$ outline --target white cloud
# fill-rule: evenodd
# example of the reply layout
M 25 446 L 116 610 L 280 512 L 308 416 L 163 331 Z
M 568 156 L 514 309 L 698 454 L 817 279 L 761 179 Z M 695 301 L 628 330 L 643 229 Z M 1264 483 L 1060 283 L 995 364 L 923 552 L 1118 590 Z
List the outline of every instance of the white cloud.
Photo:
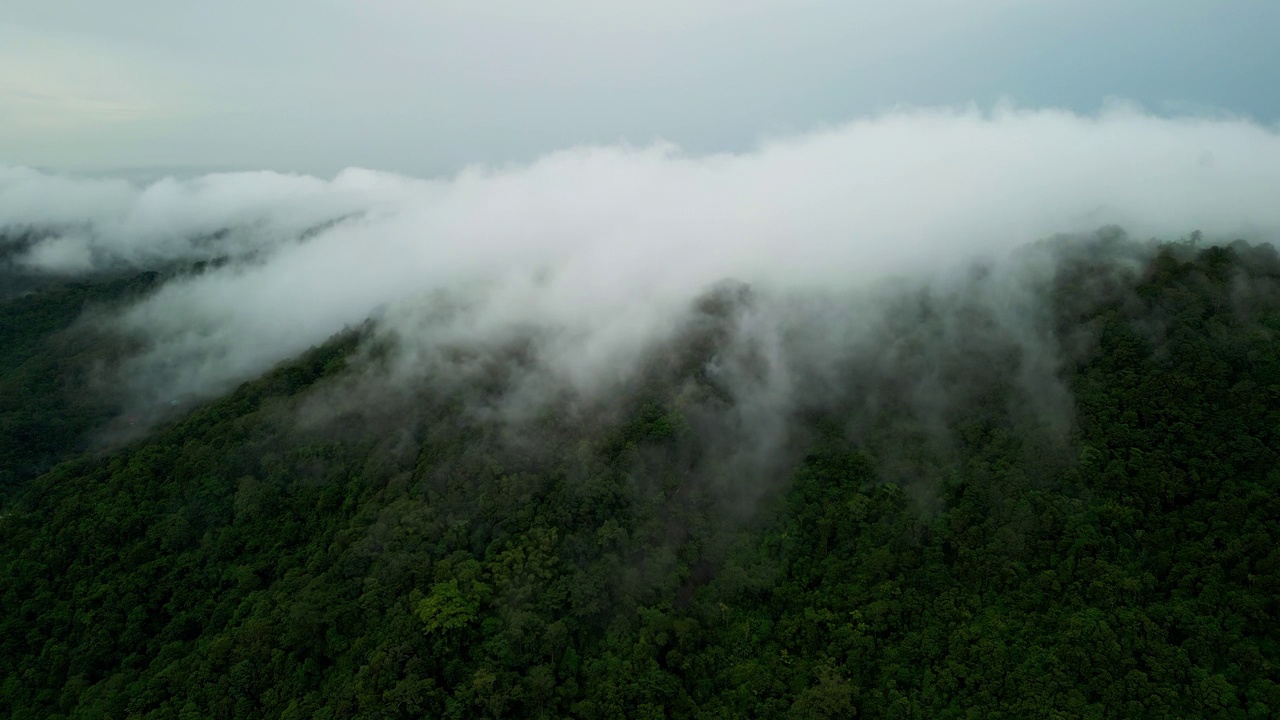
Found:
M 150 351 L 136 361 L 135 373 L 163 395 L 223 390 L 379 311 L 385 327 L 405 338 L 410 357 L 425 362 L 440 345 L 455 341 L 491 344 L 529 327 L 545 330 L 536 351 L 556 381 L 587 390 L 628 374 L 642 350 L 671 332 L 690 301 L 715 281 L 732 276 L 773 295 L 853 290 L 888 276 L 922 277 L 1056 233 L 1120 223 L 1138 235 L 1273 233 L 1280 227 L 1280 135 L 1242 120 L 1156 117 L 1122 106 L 1099 116 L 1005 108 L 992 112 L 937 110 L 895 113 L 774 142 L 743 154 L 687 155 L 670 146 L 578 148 L 548 155 L 529 165 L 493 169 L 473 168 L 451 179 L 427 181 L 353 170 L 331 180 L 266 173 L 225 174 L 138 187 L 10 170 L 0 174 L 0 223 L 80 222 L 76 237 L 37 245 L 27 262 L 67 269 L 84 258 L 84 242 L 96 260 L 136 261 L 227 253 L 241 260 L 170 284 L 123 315 L 122 324 L 150 337 Z M 443 292 L 465 308 L 442 321 L 425 299 Z M 302 230 L 338 216 L 347 218 L 298 241 Z M 190 240 L 225 227 L 235 231 L 219 240 Z
M 67 233 L 49 239 L 34 246 L 20 258 L 21 264 L 40 270 L 59 273 L 74 274 L 88 272 L 94 269 L 94 263 L 91 247 L 91 240 L 86 236 L 73 233 Z

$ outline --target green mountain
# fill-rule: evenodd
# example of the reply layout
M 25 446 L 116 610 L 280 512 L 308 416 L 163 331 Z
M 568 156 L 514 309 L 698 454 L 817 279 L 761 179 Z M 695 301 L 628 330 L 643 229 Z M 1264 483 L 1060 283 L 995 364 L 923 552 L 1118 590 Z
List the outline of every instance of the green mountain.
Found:
M 1059 359 L 1047 372 L 1022 340 L 1001 330 L 1000 301 L 976 302 L 984 271 L 950 287 L 903 290 L 886 313 L 873 346 L 841 356 L 818 391 L 777 409 L 712 370 L 732 352 L 756 293 L 735 284 L 712 289 L 691 311 L 688 324 L 633 381 L 585 406 L 566 398 L 514 421 L 495 411 L 528 356 L 520 346 L 474 350 L 469 380 L 360 391 L 395 348 L 369 325 L 351 329 L 220 398 L 136 420 L 126 398 L 100 379 L 131 347 L 93 321 L 166 281 L 155 272 L 76 280 L 7 281 L 0 317 L 0 709 L 9 718 L 767 718 L 1276 718 L 1280 708 L 1280 259 L 1270 245 L 1141 244 L 1107 233 L 1072 244 L 1034 292 L 1044 315 L 1036 320 Z

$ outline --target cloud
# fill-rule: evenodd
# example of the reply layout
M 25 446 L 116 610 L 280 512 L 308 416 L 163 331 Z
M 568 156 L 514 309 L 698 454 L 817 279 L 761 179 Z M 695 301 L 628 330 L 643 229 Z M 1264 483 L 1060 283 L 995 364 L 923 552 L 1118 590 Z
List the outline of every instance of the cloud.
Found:
M 317 225 L 395 202 L 413 182 L 360 170 L 346 171 L 329 182 L 312 177 L 265 173 L 210 174 L 183 181 L 168 177 L 143 186 L 118 179 L 81 178 L 46 174 L 26 168 L 0 168 L 0 227 L 28 227 L 74 232 L 101 263 L 142 265 L 178 260 L 195 260 L 262 252 Z M 35 247 L 25 261 L 32 269 L 68 273 L 77 269 L 60 264 L 58 254 L 44 255 Z
M 23 264 L 38 268 L 57 268 L 60 272 L 76 274 L 93 271 L 95 265 L 89 239 L 82 235 L 64 233 L 50 238 L 31 247 L 21 259 Z
M 0 171 L 0 226 L 45 227 L 58 231 L 27 250 L 26 265 L 58 272 L 82 272 L 88 259 L 102 266 L 227 256 L 226 264 L 174 279 L 117 318 L 118 327 L 146 338 L 146 351 L 128 367 L 159 399 L 219 392 L 377 313 L 381 330 L 399 339 L 401 372 L 413 374 L 442 363 L 441 347 L 496 346 L 515 337 L 532 337 L 538 381 L 528 393 L 559 386 L 590 394 L 627 379 L 647 349 L 674 336 L 694 299 L 725 277 L 740 280 L 768 299 L 857 293 L 888 277 L 918 282 L 1052 234 L 1118 223 L 1137 235 L 1178 236 L 1198 227 L 1211 237 L 1273 237 L 1280 224 L 1280 136 L 1272 129 L 1239 119 L 1163 118 L 1121 105 L 1096 116 L 1016 108 L 903 110 L 769 143 L 741 154 L 689 155 L 670 145 L 581 147 L 554 153 L 524 166 L 470 168 L 452 178 L 424 180 L 350 169 L 330 180 L 272 173 L 229 173 L 144 185 L 56 176 L 12 168 Z M 761 314 L 784 336 L 796 322 L 778 306 Z M 991 307 L 1017 305 L 997 294 Z

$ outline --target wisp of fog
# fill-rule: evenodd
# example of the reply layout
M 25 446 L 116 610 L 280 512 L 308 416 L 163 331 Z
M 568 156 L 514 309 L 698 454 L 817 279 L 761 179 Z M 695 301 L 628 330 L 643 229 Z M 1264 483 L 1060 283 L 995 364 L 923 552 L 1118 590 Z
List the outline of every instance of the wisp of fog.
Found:
M 673 334 L 694 298 L 729 277 L 768 297 L 852 293 L 889 278 L 917 282 L 1053 234 L 1119 224 L 1133 235 L 1175 237 L 1199 228 L 1210 238 L 1270 239 L 1280 223 L 1280 133 L 1245 119 L 1153 116 L 1133 107 L 1114 107 L 1096 115 L 1002 107 L 897 111 L 794 137 L 772 139 L 743 154 L 691 156 L 670 145 L 580 147 L 554 153 L 522 166 L 469 168 L 450 178 L 422 180 L 351 168 L 330 180 L 269 172 L 233 173 L 147 183 L 68 177 L 21 168 L 0 168 L 0 227 L 26 243 L 10 253 L 30 272 L 68 275 L 216 259 L 199 273 L 181 273 L 113 319 L 115 328 L 145 337 L 145 351 L 131 361 L 125 377 L 142 378 L 154 401 L 220 392 L 374 315 L 380 329 L 398 338 L 404 372 L 431 365 L 434 349 L 459 342 L 483 346 L 535 329 L 542 380 L 587 392 L 626 378 L 646 350 Z M 755 324 L 777 327 L 797 302 L 758 312 Z M 1010 327 L 1021 322 L 1010 304 Z

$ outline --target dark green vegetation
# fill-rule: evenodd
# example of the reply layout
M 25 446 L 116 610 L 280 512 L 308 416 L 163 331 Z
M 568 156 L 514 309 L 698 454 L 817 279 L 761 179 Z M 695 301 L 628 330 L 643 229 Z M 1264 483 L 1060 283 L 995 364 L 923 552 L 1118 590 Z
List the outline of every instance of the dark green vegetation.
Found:
M 548 417 L 527 431 L 537 444 L 514 441 L 488 420 L 464 412 L 461 397 L 425 390 L 300 425 L 361 358 L 362 334 L 352 332 L 121 449 L 78 455 L 84 423 L 56 426 L 58 389 L 34 381 L 65 361 L 57 335 L 85 288 L 59 287 L 3 306 L 5 412 L 26 414 L 2 438 L 16 489 L 0 509 L 0 713 L 12 718 L 483 717 L 1270 718 L 1280 714 L 1280 548 L 1280 261 L 1271 247 L 1167 245 L 1129 271 L 1098 259 L 1123 240 L 1112 238 L 1064 262 L 1047 292 L 1076 410 L 1067 441 L 1029 421 L 1015 384 L 1017 357 L 961 346 L 943 374 L 966 386 L 935 428 L 920 428 L 887 390 L 874 412 L 846 403 L 801 410 L 796 455 L 783 471 L 734 478 L 716 457 L 727 445 L 708 413 L 735 401 L 692 372 L 706 348 L 691 342 L 688 357 L 616 402 L 619 419 L 563 428 Z M 69 459 L 36 478 L 28 477 L 59 449 Z M 14 401 L 8 387 L 37 388 Z
M 159 275 L 153 272 L 93 282 L 58 283 L 37 291 L 30 289 L 47 283 L 23 283 L 0 263 L 0 498 L 19 484 L 49 469 L 57 459 L 87 449 L 89 433 L 112 417 L 115 407 L 110 398 L 85 393 L 97 366 L 118 350 L 117 344 L 91 331 L 70 332 L 73 325 L 86 312 L 92 313 L 137 296 L 156 286 Z

